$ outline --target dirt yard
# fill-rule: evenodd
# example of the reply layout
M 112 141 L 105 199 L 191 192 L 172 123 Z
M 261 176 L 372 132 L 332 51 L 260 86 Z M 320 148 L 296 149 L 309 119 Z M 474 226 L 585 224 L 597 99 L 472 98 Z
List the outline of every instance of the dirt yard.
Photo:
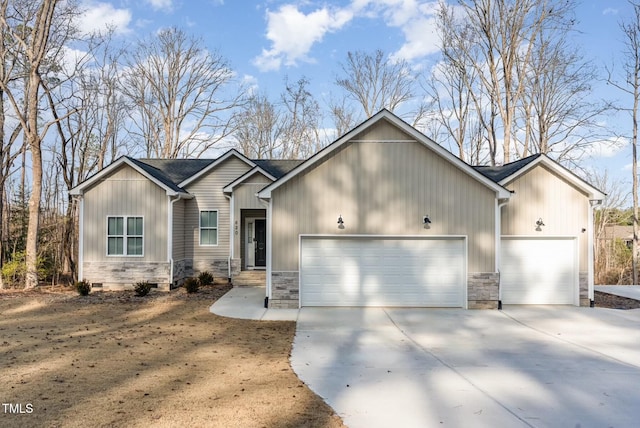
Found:
M 263 322 L 231 319 L 216 316 L 208 312 L 209 306 L 228 289 L 224 286 L 214 286 L 189 296 L 182 290 L 165 293 L 154 290 L 146 297 L 136 297 L 133 292 L 97 292 L 82 298 L 72 291 L 0 292 L 0 427 L 110 427 L 114 426 L 141 427 L 343 427 L 341 419 L 299 380 L 290 368 L 289 355 L 296 325 L 292 322 Z

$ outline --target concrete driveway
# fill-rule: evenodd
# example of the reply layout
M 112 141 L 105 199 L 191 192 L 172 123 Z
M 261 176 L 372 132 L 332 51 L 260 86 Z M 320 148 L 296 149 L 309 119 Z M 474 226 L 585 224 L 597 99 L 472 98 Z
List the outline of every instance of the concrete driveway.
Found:
M 438 426 L 469 427 L 637 427 L 640 420 L 640 310 L 624 311 L 594 308 L 536 306 L 532 307 L 507 307 L 502 311 L 474 311 L 438 309 L 322 308 L 303 308 L 298 316 L 297 331 L 290 361 L 298 376 L 333 407 L 349 427 L 434 427 Z

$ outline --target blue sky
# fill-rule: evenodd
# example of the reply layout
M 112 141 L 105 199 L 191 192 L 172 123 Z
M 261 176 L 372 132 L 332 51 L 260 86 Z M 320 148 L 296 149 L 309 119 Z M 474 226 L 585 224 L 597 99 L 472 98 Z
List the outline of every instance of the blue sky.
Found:
M 433 30 L 433 12 L 437 3 L 427 0 L 345 0 L 341 1 L 289 0 L 244 1 L 240 0 L 82 0 L 87 12 L 82 22 L 86 29 L 100 28 L 107 22 L 115 26 L 119 37 L 133 41 L 140 37 L 145 37 L 161 28 L 176 26 L 203 39 L 208 48 L 217 50 L 228 59 L 239 78 L 273 96 L 282 92 L 285 75 L 292 81 L 304 75 L 311 81 L 311 88 L 321 104 L 329 99 L 330 92 L 338 92 L 332 83 L 348 51 L 381 49 L 389 54 L 408 61 L 416 66 L 428 68 L 436 60 L 437 36 Z M 622 36 L 618 27 L 620 20 L 630 15 L 630 8 L 626 0 L 583 0 L 577 8 L 578 32 L 574 37 L 579 48 L 601 69 L 616 63 L 617 54 L 622 48 Z M 629 144 L 617 149 L 604 148 L 595 152 L 585 164 L 610 170 L 612 174 L 625 178 L 630 174 L 631 155 Z M 619 133 L 628 133 L 630 119 L 624 112 L 602 119 L 604 124 Z M 593 82 L 594 97 L 624 98 L 603 82 Z

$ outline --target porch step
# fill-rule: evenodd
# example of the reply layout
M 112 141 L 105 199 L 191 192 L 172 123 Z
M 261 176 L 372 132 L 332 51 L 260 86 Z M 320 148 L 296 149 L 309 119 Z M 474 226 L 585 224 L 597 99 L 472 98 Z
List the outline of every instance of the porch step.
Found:
M 262 270 L 254 270 L 252 271 L 243 271 L 238 275 L 232 278 L 232 284 L 235 286 L 266 286 L 266 271 Z

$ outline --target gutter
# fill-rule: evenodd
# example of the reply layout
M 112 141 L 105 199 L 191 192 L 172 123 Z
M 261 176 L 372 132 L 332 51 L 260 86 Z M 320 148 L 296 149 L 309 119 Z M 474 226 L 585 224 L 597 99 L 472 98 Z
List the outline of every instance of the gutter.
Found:
M 498 298 L 498 310 L 502 310 L 501 289 L 501 275 L 500 271 L 501 261 L 501 210 L 509 201 L 509 199 L 505 199 L 501 203 L 499 199 L 496 199 L 495 233 L 496 237 L 495 264 L 495 269 L 499 276 L 498 279 L 499 283 L 498 284 L 499 289 Z M 511 191 L 512 194 L 516 192 Z
M 170 266 L 169 289 L 171 291 L 174 280 L 174 271 L 173 246 L 173 212 L 174 204 L 182 199 L 183 194 L 178 192 L 177 198 L 173 199 L 169 195 L 169 205 L 168 222 L 167 249 L 167 253 L 168 259 Z

